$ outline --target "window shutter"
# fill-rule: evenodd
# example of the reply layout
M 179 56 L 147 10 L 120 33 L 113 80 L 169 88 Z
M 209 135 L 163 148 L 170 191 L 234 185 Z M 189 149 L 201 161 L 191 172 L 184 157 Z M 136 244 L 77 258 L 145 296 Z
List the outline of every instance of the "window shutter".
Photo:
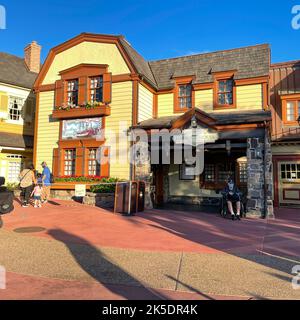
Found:
M 85 77 L 79 77 L 79 82 L 78 80 L 79 85 L 78 92 L 78 103 L 79 105 L 83 105 L 87 103 L 88 99 L 87 94 L 87 77 L 83 76 Z
M 53 159 L 52 168 L 52 172 L 54 176 L 59 176 L 59 171 L 60 159 L 59 154 L 60 152 L 58 148 L 54 148 L 56 149 L 53 149 Z
M 101 147 L 101 157 L 104 157 L 104 159 L 102 158 L 101 164 L 100 175 L 103 177 L 109 177 L 110 175 L 110 154 L 109 150 L 110 151 L 109 147 Z
M 8 111 L 8 96 L 4 94 L 0 94 L 0 112 L 4 112 L 7 113 Z
M 107 73 L 103 74 L 103 103 L 108 104 L 112 103 L 111 102 L 111 98 L 112 84 L 112 74 L 110 73 Z
M 64 101 L 64 84 L 63 80 L 57 80 L 55 83 L 55 106 L 58 107 L 62 106 L 62 105 Z

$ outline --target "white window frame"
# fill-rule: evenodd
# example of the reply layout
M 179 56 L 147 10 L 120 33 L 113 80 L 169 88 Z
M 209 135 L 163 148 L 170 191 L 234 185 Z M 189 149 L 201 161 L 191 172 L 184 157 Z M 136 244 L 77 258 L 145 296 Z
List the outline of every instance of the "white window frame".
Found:
M 24 122 L 24 121 L 22 117 L 22 110 L 24 106 L 25 102 L 25 101 L 24 97 L 16 96 L 14 96 L 10 95 L 9 98 L 8 108 L 7 115 L 7 119 L 6 121 L 7 123 L 22 124 L 23 126 Z M 20 116 L 18 120 L 16 120 L 10 119 L 10 112 L 12 104 L 14 104 L 14 102 L 16 99 L 19 100 L 20 104 L 17 104 L 20 112 Z

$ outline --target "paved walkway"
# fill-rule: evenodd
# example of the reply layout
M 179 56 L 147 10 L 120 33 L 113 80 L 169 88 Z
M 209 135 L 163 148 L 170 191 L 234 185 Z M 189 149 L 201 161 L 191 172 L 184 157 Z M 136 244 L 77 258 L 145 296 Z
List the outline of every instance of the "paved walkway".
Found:
M 4 228 L 0 230 L 0 264 L 7 268 L 7 290 L 0 290 L 0 299 L 102 299 L 137 299 L 142 298 L 165 299 L 201 299 L 300 298 L 300 290 L 293 290 L 291 284 L 293 266 L 300 263 L 300 212 L 296 209 L 278 210 L 275 220 L 247 219 L 240 221 L 225 220 L 213 214 L 151 210 L 133 217 L 126 217 L 101 209 L 84 206 L 73 202 L 53 201 L 40 209 L 22 208 L 16 203 L 16 210 L 11 214 L 4 216 Z

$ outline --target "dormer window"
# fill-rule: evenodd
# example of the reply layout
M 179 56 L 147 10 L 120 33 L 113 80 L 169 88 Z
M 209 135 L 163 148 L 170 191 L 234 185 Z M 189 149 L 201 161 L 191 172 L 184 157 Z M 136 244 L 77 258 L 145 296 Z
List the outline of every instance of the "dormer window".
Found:
M 194 103 L 195 97 L 195 90 L 194 92 L 192 83 L 194 79 L 193 75 L 190 76 L 174 77 L 175 82 L 174 93 L 174 113 L 183 113 L 191 109 L 192 108 L 194 108 L 195 102 Z
M 225 71 L 223 72 L 219 72 L 213 73 L 214 81 L 214 109 L 235 108 L 236 108 L 236 88 L 234 80 L 234 75 L 235 71 Z
M 73 79 L 75 80 L 69 80 L 67 83 L 67 102 L 69 106 L 77 106 L 78 104 L 78 79 Z
M 300 116 L 300 94 L 289 94 L 291 95 L 286 95 L 281 97 L 282 101 L 282 105 L 283 121 L 285 125 L 296 126 L 300 125 L 299 124 L 298 120 Z
M 188 109 L 192 107 L 192 88 L 191 84 L 186 84 L 182 85 L 179 85 L 178 91 L 178 102 L 179 108 L 184 109 Z
M 233 81 L 232 79 L 228 79 L 226 80 L 219 80 L 218 83 L 218 104 L 221 105 L 232 105 L 233 103 Z

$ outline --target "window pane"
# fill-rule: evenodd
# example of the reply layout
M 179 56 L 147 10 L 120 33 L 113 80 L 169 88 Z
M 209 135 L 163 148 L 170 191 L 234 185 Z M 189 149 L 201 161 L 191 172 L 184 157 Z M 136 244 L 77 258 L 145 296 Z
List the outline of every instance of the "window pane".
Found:
M 287 121 L 295 121 L 295 113 L 294 102 L 289 101 L 288 103 L 287 101 Z

